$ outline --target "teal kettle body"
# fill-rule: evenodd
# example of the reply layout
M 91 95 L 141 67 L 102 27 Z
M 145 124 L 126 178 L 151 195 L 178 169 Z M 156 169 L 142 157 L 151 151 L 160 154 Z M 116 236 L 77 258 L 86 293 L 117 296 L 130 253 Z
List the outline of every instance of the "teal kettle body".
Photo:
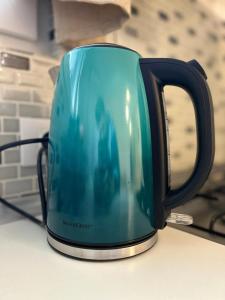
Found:
M 47 221 L 48 241 L 52 247 L 64 254 L 80 258 L 99 260 L 118 259 L 138 254 L 150 248 L 156 241 L 157 230 L 164 228 L 171 209 L 192 198 L 205 181 L 212 166 L 214 151 L 213 118 L 211 99 L 204 71 L 196 61 L 186 62 L 173 59 L 145 59 L 133 50 L 113 44 L 95 44 L 76 48 L 64 55 L 55 84 L 55 90 L 51 116 L 51 123 L 49 135 L 48 154 Z M 188 91 L 192 97 L 196 115 L 198 147 L 196 162 L 191 177 L 179 189 L 171 190 L 168 178 L 168 158 L 166 121 L 162 94 L 164 85 L 177 85 Z

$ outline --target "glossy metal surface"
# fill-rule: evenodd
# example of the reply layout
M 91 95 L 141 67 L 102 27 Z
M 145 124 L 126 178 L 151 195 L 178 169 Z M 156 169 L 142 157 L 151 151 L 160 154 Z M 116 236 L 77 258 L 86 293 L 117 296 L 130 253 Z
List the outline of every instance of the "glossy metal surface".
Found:
M 152 184 L 152 162 L 150 129 L 147 102 L 141 73 L 139 65 L 139 54 L 126 49 L 100 46 L 74 49 L 64 56 L 57 81 L 51 118 L 48 178 L 48 215 L 47 226 L 54 233 L 63 239 L 78 243 L 104 245 L 125 243 L 144 237 L 152 232 L 151 219 L 153 195 Z
M 62 253 L 76 258 L 92 260 L 114 260 L 131 257 L 142 253 L 153 247 L 155 243 L 156 243 L 158 238 L 157 233 L 147 240 L 138 244 L 129 246 L 127 247 L 111 249 L 93 249 L 81 248 L 72 246 L 65 244 L 62 243 L 56 240 L 50 235 L 48 234 L 47 238 L 49 243 L 53 248 Z

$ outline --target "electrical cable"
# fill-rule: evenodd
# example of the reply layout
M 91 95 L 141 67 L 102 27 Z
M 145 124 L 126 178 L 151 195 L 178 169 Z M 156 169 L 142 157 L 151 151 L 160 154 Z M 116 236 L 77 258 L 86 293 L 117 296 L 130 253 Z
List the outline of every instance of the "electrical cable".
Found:
M 223 211 L 219 213 L 212 217 L 209 225 L 209 229 L 212 233 L 214 229 L 214 227 L 217 221 L 225 215 L 225 211 Z
M 27 218 L 33 222 L 43 227 L 44 227 L 43 221 L 40 220 L 23 210 L 16 206 L 10 203 L 6 200 L 5 199 L 0 197 L 0 202 L 9 208 L 13 210 L 18 213 Z
M 13 142 L 0 146 L 0 152 L 1 152 L 7 149 L 23 145 L 37 143 L 47 143 L 48 141 L 48 137 L 46 136 L 42 138 L 37 138 L 22 140 L 17 141 Z
M 40 195 L 42 211 L 42 215 L 44 224 L 46 224 L 47 216 L 47 204 L 45 192 L 44 183 L 43 175 L 42 162 L 42 158 L 44 153 L 46 153 L 45 147 L 44 149 L 43 147 L 39 150 L 37 160 L 37 168 L 38 182 Z
M 199 193 L 194 196 L 196 197 L 202 197 L 209 200 L 213 200 L 218 201 L 218 198 L 210 194 L 203 193 Z
M 37 162 L 37 167 L 39 176 L 42 176 L 42 179 L 38 178 L 38 181 L 40 181 L 39 186 L 40 190 L 43 187 L 44 190 L 43 174 L 42 169 L 42 156 L 45 150 L 46 154 L 47 152 L 47 145 L 49 140 L 48 138 L 48 134 L 49 133 L 45 134 L 43 138 L 37 138 L 22 140 L 17 141 L 0 146 L 0 153 L 5 150 L 15 147 L 29 144 L 38 143 L 42 143 L 42 147 L 39 151 Z M 11 209 L 32 221 L 33 222 L 43 227 L 45 226 L 46 222 L 46 198 L 44 193 L 44 197 L 43 199 L 43 194 L 41 195 L 41 199 L 42 215 L 43 221 L 40 220 L 23 210 L 7 201 L 7 200 L 1 197 L 0 198 L 0 202 Z

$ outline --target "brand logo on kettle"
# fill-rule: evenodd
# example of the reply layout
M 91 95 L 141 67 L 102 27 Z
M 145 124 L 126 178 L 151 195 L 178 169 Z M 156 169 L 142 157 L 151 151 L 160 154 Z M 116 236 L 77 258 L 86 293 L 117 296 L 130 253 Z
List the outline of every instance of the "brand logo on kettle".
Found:
M 85 229 L 89 229 L 95 225 L 90 224 L 86 224 L 82 223 L 74 222 L 63 220 L 63 225 L 69 226 L 74 228 Z

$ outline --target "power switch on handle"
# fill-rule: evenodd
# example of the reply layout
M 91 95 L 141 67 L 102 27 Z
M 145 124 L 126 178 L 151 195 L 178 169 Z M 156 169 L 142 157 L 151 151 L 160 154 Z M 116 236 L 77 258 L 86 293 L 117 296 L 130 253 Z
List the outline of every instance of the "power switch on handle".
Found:
M 193 224 L 193 217 L 189 215 L 185 214 L 175 213 L 171 213 L 168 217 L 166 221 L 168 223 L 183 225 L 189 225 Z
M 199 64 L 197 60 L 192 60 L 187 63 L 189 64 L 196 68 L 203 76 L 205 80 L 207 80 L 207 76 L 204 70 L 200 64 Z

